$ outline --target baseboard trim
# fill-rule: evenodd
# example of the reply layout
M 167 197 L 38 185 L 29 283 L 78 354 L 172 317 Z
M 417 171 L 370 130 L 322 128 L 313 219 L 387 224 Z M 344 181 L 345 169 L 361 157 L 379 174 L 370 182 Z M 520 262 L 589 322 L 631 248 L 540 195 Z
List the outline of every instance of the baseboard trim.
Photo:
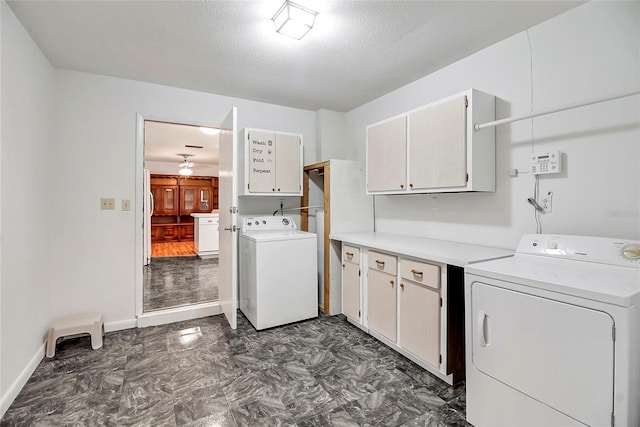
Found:
M 209 302 L 211 303 L 206 303 L 175 308 L 145 313 L 138 316 L 137 324 L 138 328 L 165 324 L 181 321 L 221 314 L 222 310 L 219 302 Z
M 137 319 L 128 319 L 126 320 L 117 321 L 111 322 L 105 322 L 105 332 L 110 332 L 128 329 L 135 328 L 137 325 Z
M 40 363 L 45 355 L 45 347 L 46 343 L 43 343 L 37 350 L 34 355 L 16 379 L 2 396 L 0 400 L 0 418 L 4 415 Z

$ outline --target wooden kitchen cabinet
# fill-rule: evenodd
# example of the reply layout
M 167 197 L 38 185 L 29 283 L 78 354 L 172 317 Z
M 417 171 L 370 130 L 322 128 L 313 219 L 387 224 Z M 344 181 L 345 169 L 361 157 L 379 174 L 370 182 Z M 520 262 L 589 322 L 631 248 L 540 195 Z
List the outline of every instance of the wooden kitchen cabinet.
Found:
M 495 191 L 495 131 L 493 127 L 475 131 L 474 124 L 495 120 L 495 97 L 473 89 L 423 106 L 394 118 L 367 126 L 367 194 L 404 194 L 421 193 Z
M 244 156 L 240 163 L 244 168 L 243 176 L 244 180 L 241 184 L 242 195 L 253 195 L 302 196 L 302 166 L 303 152 L 302 135 L 272 131 L 268 131 L 253 129 L 244 129 L 244 150 L 241 150 Z
M 178 215 L 178 186 L 152 185 L 151 187 L 151 191 L 153 195 L 153 204 L 154 208 L 153 215 Z
M 369 250 L 368 257 L 367 294 L 368 298 L 367 311 L 367 320 L 369 328 L 391 341 L 396 343 L 397 335 L 397 301 L 396 296 L 397 274 L 397 258 L 389 255 Z
M 189 214 L 194 213 L 208 213 L 218 208 L 218 178 L 209 176 L 187 177 L 168 175 L 151 175 L 150 183 L 154 203 L 151 238 L 152 243 L 163 242 L 194 241 L 194 228 L 193 219 Z
M 406 179 L 407 159 L 406 155 L 407 141 L 406 117 L 402 116 L 367 128 L 367 192 L 394 191 L 404 191 L 406 187 Z
M 342 265 L 343 269 L 342 276 L 342 306 L 343 314 L 350 317 L 361 324 L 361 279 L 360 256 L 360 252 L 359 248 L 346 245 L 343 245 L 342 252 Z
M 435 367 L 439 369 L 441 362 L 440 340 L 441 324 L 440 267 L 438 266 L 401 258 L 401 278 L 399 296 L 399 345 L 417 357 Z

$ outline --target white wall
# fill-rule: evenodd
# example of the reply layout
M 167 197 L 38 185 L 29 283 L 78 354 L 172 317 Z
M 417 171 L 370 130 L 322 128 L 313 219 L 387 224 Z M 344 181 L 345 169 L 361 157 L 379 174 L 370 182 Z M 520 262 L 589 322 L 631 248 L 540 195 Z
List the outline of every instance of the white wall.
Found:
M 543 232 L 632 238 L 640 240 L 640 180 L 637 173 L 640 162 L 640 96 L 636 96 L 538 118 L 530 120 L 497 127 L 497 192 L 489 194 L 455 194 L 376 197 L 376 230 L 503 247 L 514 248 L 523 233 L 536 233 L 533 209 L 525 200 L 533 194 L 534 177 L 529 174 L 510 179 L 506 174 L 511 167 L 526 172 L 531 151 L 559 150 L 566 153 L 563 173 L 540 178 L 540 192 L 553 191 L 553 212 L 542 217 Z M 349 138 L 356 143 L 356 158 L 363 161 L 365 156 L 365 128 L 369 124 L 473 87 L 497 96 L 496 117 L 502 118 L 531 111 L 531 86 L 533 86 L 533 110 L 539 110 L 640 88 L 640 2 L 590 2 L 530 29 L 528 33 L 532 48 L 532 67 L 527 32 L 521 33 L 347 113 Z
M 49 229 L 56 226 L 46 218 L 53 197 L 50 193 L 54 188 L 49 185 L 48 163 L 51 152 L 51 117 L 53 94 L 53 69 L 4 1 L 0 3 L 1 27 L 1 167 L 1 183 L 2 207 L 0 229 L 1 233 L 0 320 L 0 377 L 1 415 L 5 411 L 40 359 L 36 356 L 41 351 L 47 329 L 52 319 L 49 307 L 49 293 L 47 263 L 50 254 Z
M 117 208 L 124 197 L 135 201 L 136 163 L 136 113 L 140 112 L 145 117 L 159 117 L 178 122 L 208 122 L 218 126 L 233 106 L 238 106 L 239 128 L 252 127 L 302 133 L 305 141 L 305 156 L 315 151 L 315 116 L 314 112 L 121 79 L 56 69 L 55 150 L 50 161 L 57 166 L 50 171 L 48 179 L 61 184 L 49 216 L 49 222 L 56 225 L 51 232 L 56 247 L 48 274 L 52 289 L 52 311 L 56 315 L 82 310 L 95 310 L 104 314 L 105 322 L 125 326 L 135 317 L 134 298 L 136 271 L 136 234 L 142 230 L 135 223 L 134 212 L 143 207 L 137 206 L 129 212 L 99 210 L 99 197 L 115 197 Z M 273 203 L 264 202 L 263 210 L 271 215 Z M 98 158 L 100 162 L 84 162 L 85 158 Z
M 178 175 L 178 162 L 145 161 L 145 168 L 149 169 L 151 174 L 163 174 Z M 193 169 L 193 176 L 219 176 L 219 165 L 210 165 L 198 164 Z
M 317 156 L 320 161 L 325 161 L 331 159 L 349 159 L 353 157 L 355 153 L 355 147 L 346 139 L 347 125 L 347 118 L 345 113 L 325 109 L 321 109 L 316 112 L 317 122 L 316 134 L 317 140 Z

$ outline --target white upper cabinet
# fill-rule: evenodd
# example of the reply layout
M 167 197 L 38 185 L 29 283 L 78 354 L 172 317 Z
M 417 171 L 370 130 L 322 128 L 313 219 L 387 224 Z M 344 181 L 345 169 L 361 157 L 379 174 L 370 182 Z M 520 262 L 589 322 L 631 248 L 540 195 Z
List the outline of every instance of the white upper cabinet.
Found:
M 411 144 L 409 154 L 410 167 L 409 172 L 409 188 L 415 190 L 448 187 L 465 187 L 467 170 L 466 135 L 466 95 L 413 112 L 409 117 L 409 132 Z
M 476 131 L 473 124 L 495 120 L 495 97 L 471 88 L 463 93 L 446 98 L 368 127 L 367 132 L 367 194 L 395 194 L 486 191 L 495 191 L 495 132 L 493 127 Z
M 398 191 L 403 191 L 406 187 L 406 165 L 407 159 L 406 155 L 407 139 L 406 117 L 402 116 L 367 128 L 367 192 Z
M 243 181 L 240 194 L 263 196 L 267 195 L 288 196 L 302 196 L 302 158 L 303 154 L 302 135 L 253 129 L 244 129 L 244 145 L 242 165 L 244 168 Z

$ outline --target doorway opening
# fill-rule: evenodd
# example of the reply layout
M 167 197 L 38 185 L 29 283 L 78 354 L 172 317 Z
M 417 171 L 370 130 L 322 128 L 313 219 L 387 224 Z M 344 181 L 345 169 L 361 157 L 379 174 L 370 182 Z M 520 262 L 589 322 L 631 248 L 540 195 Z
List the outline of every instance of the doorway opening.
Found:
M 142 314 L 216 302 L 218 301 L 218 186 L 219 128 L 209 125 L 199 125 L 144 119 L 143 124 L 144 192 L 144 256 L 142 300 Z

